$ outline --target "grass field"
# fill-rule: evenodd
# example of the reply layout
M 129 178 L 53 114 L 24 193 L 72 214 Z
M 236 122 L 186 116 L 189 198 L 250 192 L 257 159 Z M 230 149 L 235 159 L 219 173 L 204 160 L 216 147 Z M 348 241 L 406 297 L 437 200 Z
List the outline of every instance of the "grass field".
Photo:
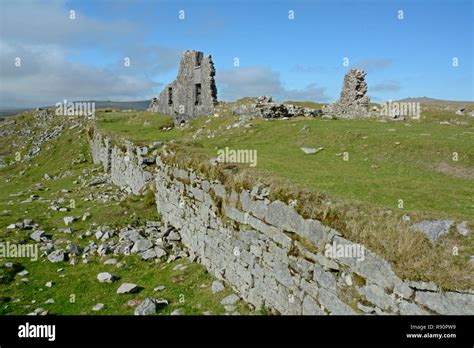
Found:
M 185 315 L 208 313 L 219 314 L 226 313 L 219 300 L 233 292 L 228 288 L 217 294 L 211 294 L 211 284 L 214 279 L 201 265 L 180 259 L 169 263 L 157 263 L 142 260 L 136 255 L 127 256 L 111 254 L 106 257 L 90 256 L 87 264 L 82 263 L 82 259 L 76 257 L 77 264 L 72 266 L 69 262 L 51 263 L 44 256 L 35 261 L 28 259 L 0 258 L 0 276 L 5 276 L 10 281 L 0 281 L 0 314 L 27 314 L 40 307 L 53 314 L 133 314 L 134 308 L 127 305 L 128 300 L 141 300 L 147 297 L 168 299 L 170 305 L 160 310 L 157 314 L 169 314 L 179 307 Z M 83 187 L 75 182 L 79 177 L 100 174 L 102 169 L 92 164 L 84 128 L 67 129 L 58 139 L 45 143 L 37 158 L 24 163 L 19 163 L 0 170 L 0 242 L 17 244 L 34 243 L 29 237 L 31 230 L 7 231 L 6 226 L 29 217 L 57 242 L 65 247 L 68 241 L 85 248 L 90 239 L 80 237 L 86 230 L 106 224 L 112 227 L 137 226 L 148 220 L 156 221 L 160 219 L 154 203 L 148 196 L 131 196 L 123 201 L 87 201 L 88 195 L 100 193 L 113 195 L 115 191 L 109 188 Z M 7 158 L 13 158 L 19 149 L 22 154 L 27 148 L 28 141 L 17 134 L 0 140 L 2 151 Z M 2 266 L 7 261 L 18 263 L 29 272 L 27 282 L 23 282 L 18 274 L 11 279 L 7 269 Z M 65 234 L 57 230 L 65 227 L 63 216 L 81 216 L 88 211 L 92 216 L 84 222 L 80 219 L 72 224 L 73 234 Z M 137 294 L 115 294 L 121 282 L 135 283 L 144 289 Z M 74 207 L 67 212 L 48 210 L 53 201 L 63 198 L 66 206 L 71 206 L 69 202 L 74 201 Z M 106 271 L 119 276 L 120 280 L 111 284 L 101 283 L 96 278 L 98 273 Z M 18 132 L 33 124 L 31 113 L 17 119 L 15 127 Z M 121 268 L 111 265 L 103 265 L 106 258 L 114 258 L 125 265 Z M 249 313 L 249 308 L 240 301 L 235 310 L 242 314 Z M 105 308 L 95 313 L 91 308 L 97 303 L 103 303 Z M 165 285 L 165 290 L 156 293 L 152 290 L 159 285 Z M 51 289 L 44 285 L 49 281 L 53 282 Z M 52 180 L 44 180 L 45 173 L 51 176 Z M 11 146 L 14 137 L 19 147 Z M 186 269 L 175 269 L 180 263 Z M 60 178 L 65 172 L 71 172 L 66 177 Z M 44 303 L 52 298 L 55 303 Z M 28 202 L 31 195 L 36 195 L 34 199 Z
M 160 128 L 171 125 L 168 117 L 145 112 L 132 114 L 130 118 L 120 113 L 99 115 L 98 127 L 111 133 L 143 143 L 147 143 L 157 140 L 166 142 L 173 139 L 182 144 L 189 146 L 211 158 L 217 156 L 217 149 L 225 148 L 257 150 L 258 159 L 257 172 L 267 172 L 289 180 L 305 188 L 313 189 L 340 199 L 354 200 L 404 211 L 426 212 L 433 216 L 474 219 L 474 129 L 472 120 L 462 119 L 467 125 L 440 125 L 439 120 L 455 118 L 451 115 L 437 115 L 428 120 L 417 122 L 379 122 L 375 120 L 350 120 L 298 119 L 281 121 L 252 120 L 252 128 L 232 128 L 228 131 L 225 127 L 237 121 L 231 117 L 215 118 L 193 120 L 189 129 L 164 131 Z M 305 155 L 300 147 L 325 148 L 315 155 Z M 203 135 L 194 141 L 192 135 L 200 128 L 204 129 Z M 207 130 L 215 133 L 215 137 L 207 138 Z M 403 200 L 403 208 L 399 208 L 399 200 Z
M 409 214 L 412 222 L 432 218 L 451 218 L 457 221 L 474 221 L 474 121 L 467 116 L 457 116 L 454 111 L 432 106 L 423 109 L 421 120 L 393 121 L 384 122 L 372 119 L 358 120 L 335 120 L 298 118 L 286 120 L 274 120 L 252 119 L 250 127 L 236 127 L 240 118 L 230 115 L 227 103 L 217 117 L 203 117 L 191 121 L 189 127 L 163 130 L 163 125 L 171 121 L 169 117 L 156 114 L 135 113 L 129 119 L 121 113 L 99 114 L 97 124 L 99 128 L 115 137 L 124 137 L 145 144 L 157 141 L 168 143 L 176 154 L 173 159 L 184 165 L 193 165 L 198 168 L 209 167 L 209 159 L 217 157 L 218 150 L 223 148 L 257 150 L 257 164 L 254 169 L 244 164 L 232 166 L 236 174 L 231 181 L 243 178 L 251 184 L 260 180 L 272 186 L 273 197 L 285 200 L 291 197 L 299 200 L 298 208 L 305 216 L 317 218 L 339 230 L 347 237 L 373 250 L 391 262 L 396 272 L 402 277 L 417 280 L 433 280 L 445 288 L 474 287 L 473 266 L 469 259 L 474 253 L 473 237 L 462 237 L 453 230 L 434 246 L 421 234 L 410 230 L 408 224 L 401 222 L 402 214 Z M 306 155 L 300 147 L 323 148 L 319 153 Z M 459 249 L 459 254 L 453 257 L 453 248 Z M 208 173 L 216 171 L 208 168 Z
M 217 175 L 230 166 L 235 174 L 224 176 L 230 186 L 261 181 L 270 184 L 272 198 L 287 201 L 289 197 L 299 199 L 298 209 L 306 216 L 317 218 L 342 232 L 344 236 L 371 249 L 389 261 L 397 274 L 405 279 L 433 281 L 445 289 L 474 288 L 473 266 L 469 259 L 474 253 L 473 236 L 463 237 L 453 230 L 433 246 L 421 233 L 413 232 L 400 218 L 407 213 L 413 221 L 429 218 L 450 218 L 469 221 L 472 230 L 474 204 L 473 200 L 474 136 L 473 121 L 466 117 L 454 115 L 454 111 L 432 107 L 422 115 L 422 121 L 382 122 L 374 120 L 331 120 L 302 118 L 286 120 L 250 120 L 251 127 L 235 126 L 240 120 L 228 114 L 228 104 L 218 117 L 204 117 L 191 121 L 189 127 L 174 128 L 170 117 L 146 112 L 98 112 L 96 127 L 113 136 L 117 142 L 125 138 L 144 145 L 159 140 L 175 153 L 174 159 L 187 165 L 193 165 L 208 174 Z M 157 314 L 168 314 L 180 307 L 184 314 L 226 313 L 219 301 L 232 290 L 213 295 L 209 289 L 213 278 L 202 266 L 182 260 L 159 264 L 141 260 L 137 257 L 113 256 L 126 264 L 121 268 L 104 264 L 105 258 L 91 257 L 87 264 L 51 263 L 43 257 L 37 262 L 21 259 L 21 266 L 29 271 L 28 282 L 23 282 L 18 275 L 7 283 L 0 284 L 0 314 L 26 314 L 41 306 L 53 314 L 132 314 L 135 309 L 126 304 L 131 299 L 141 300 L 146 297 L 165 298 L 171 303 Z M 117 188 L 83 187 L 73 182 L 80 178 L 100 174 L 102 169 L 91 164 L 86 131 L 81 128 L 69 129 L 69 123 L 60 138 L 45 143 L 37 157 L 25 163 L 17 163 L 0 170 L 0 238 L 1 242 L 30 243 L 29 231 L 13 232 L 4 228 L 12 223 L 30 217 L 59 243 L 71 242 L 84 247 L 89 240 L 79 238 L 80 234 L 97 225 L 107 224 L 113 227 L 142 224 L 145 220 L 160 220 L 153 201 L 146 196 L 131 196 L 123 201 L 86 201 L 90 194 L 105 193 L 113 195 Z M 22 134 L 32 123 L 32 112 L 16 118 L 15 132 L 0 139 L 1 155 L 11 162 L 18 151 L 22 157 L 31 146 L 27 133 Z M 254 168 L 244 165 L 211 167 L 209 159 L 217 156 L 217 149 L 225 148 L 257 150 L 258 165 Z M 86 211 L 91 213 L 91 219 L 73 222 L 74 234 L 66 235 L 57 230 L 64 226 L 63 216 L 82 216 Z M 117 295 L 116 290 L 121 282 L 133 282 L 144 288 L 140 293 L 133 295 Z M 49 211 L 50 201 L 63 198 L 67 203 L 74 199 L 75 207 L 68 212 Z M 110 284 L 99 283 L 96 279 L 98 273 L 105 271 L 119 275 L 120 281 Z M 307 156 L 299 147 L 323 147 L 322 151 Z M 241 314 L 251 313 L 246 305 L 240 302 L 236 310 Z M 105 308 L 99 312 L 92 311 L 92 305 L 104 302 Z M 152 291 L 159 284 L 167 288 L 158 294 Z M 44 180 L 45 172 L 52 176 L 53 180 Z M 44 287 L 47 281 L 54 282 L 52 288 Z M 172 269 L 182 263 L 187 269 Z M 453 255 L 453 247 L 458 248 L 458 255 Z M 66 121 L 54 120 L 53 126 Z M 403 199 L 403 208 L 399 208 L 399 199 Z M 55 303 L 43 303 L 52 297 Z M 453 152 L 458 154 L 457 161 L 453 160 Z M 344 161 L 344 152 L 348 153 L 348 160 Z

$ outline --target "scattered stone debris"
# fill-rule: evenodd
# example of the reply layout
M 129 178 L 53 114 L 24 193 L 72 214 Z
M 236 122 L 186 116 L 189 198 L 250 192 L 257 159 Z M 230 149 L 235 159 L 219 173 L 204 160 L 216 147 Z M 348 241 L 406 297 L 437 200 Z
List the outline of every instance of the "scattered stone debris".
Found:
M 66 123 L 62 123 L 58 125 L 52 127 L 50 122 L 55 115 L 50 110 L 46 109 L 40 111 L 34 115 L 34 118 L 39 121 L 35 123 L 35 131 L 33 128 L 23 129 L 21 135 L 28 137 L 30 140 L 30 146 L 28 152 L 22 157 L 21 162 L 29 161 L 40 153 L 42 145 L 47 142 L 52 140 L 60 136 L 66 127 Z M 51 178 L 47 179 L 44 180 L 48 180 Z
M 149 315 L 156 314 L 156 303 L 154 299 L 150 298 L 145 298 L 136 308 L 134 312 L 135 315 Z
M 164 285 L 162 285 L 155 287 L 153 290 L 153 291 L 158 292 L 164 291 L 166 288 Z
M 217 281 L 213 281 L 211 288 L 212 293 L 215 294 L 224 290 L 225 288 L 223 284 L 219 281 L 215 280 Z
M 427 238 L 433 242 L 436 242 L 439 238 L 448 233 L 450 229 L 454 222 L 453 220 L 426 220 L 416 223 L 411 226 L 412 229 L 423 232 L 427 237 Z
M 65 260 L 65 254 L 63 250 L 59 249 L 50 253 L 47 258 L 48 258 L 49 261 L 53 263 L 61 262 Z
M 457 232 L 460 234 L 464 236 L 468 236 L 470 234 L 470 230 L 468 226 L 468 221 L 462 221 L 462 222 L 457 224 L 456 227 Z
M 104 261 L 104 265 L 115 265 L 117 264 L 117 260 L 115 259 L 106 259 L 108 260 Z
M 323 151 L 323 147 L 315 148 L 311 148 L 301 147 L 301 150 L 306 154 L 313 154 L 321 151 L 322 149 Z
M 93 311 L 99 311 L 105 308 L 105 305 L 102 303 L 99 303 L 95 304 L 92 308 Z
M 31 239 L 38 242 L 42 241 L 46 239 L 44 232 L 45 231 L 39 230 L 35 230 L 30 236 Z
M 226 305 L 234 305 L 239 301 L 239 297 L 237 295 L 233 294 L 230 295 L 224 298 L 221 302 L 221 304 L 225 306 Z
M 119 276 L 113 275 L 108 272 L 102 272 L 97 275 L 97 277 L 98 281 L 102 283 L 107 282 L 105 283 L 110 283 L 115 281 L 119 279 Z
M 139 291 L 140 288 L 135 284 L 131 283 L 124 283 L 120 285 L 120 286 L 117 290 L 117 294 L 135 293 Z
M 64 217 L 63 219 L 66 226 L 71 224 L 72 223 L 76 220 L 76 218 L 72 216 L 66 216 L 68 217 Z

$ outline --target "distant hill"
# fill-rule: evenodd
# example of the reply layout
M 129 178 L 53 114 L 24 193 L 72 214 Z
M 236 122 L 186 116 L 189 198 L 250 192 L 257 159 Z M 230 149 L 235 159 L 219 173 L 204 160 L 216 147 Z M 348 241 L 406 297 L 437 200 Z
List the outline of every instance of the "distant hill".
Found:
M 322 103 L 315 102 L 309 101 L 286 101 L 282 104 L 289 104 L 297 106 L 304 107 L 312 109 L 322 109 L 322 107 L 326 104 Z
M 19 108 L 17 109 L 8 109 L 0 110 L 0 122 L 3 118 L 4 119 L 7 117 L 12 116 L 25 111 L 31 110 L 31 108 Z
M 129 109 L 142 110 L 146 110 L 150 104 L 150 100 L 134 101 L 125 102 L 111 101 L 99 101 L 91 100 L 89 101 L 77 101 L 80 102 L 95 102 L 95 109 L 105 108 L 109 108 L 125 110 Z M 11 116 L 18 114 L 22 112 L 37 109 L 32 107 L 30 108 L 7 108 L 0 110 L 0 121 L 5 118 Z M 49 106 L 42 106 L 42 108 L 54 107 L 54 104 Z
M 399 102 L 418 102 L 422 104 L 433 104 L 437 103 L 452 104 L 474 104 L 474 101 L 464 101 L 446 100 L 442 100 L 433 98 L 425 97 L 417 97 L 411 98 L 413 97 L 410 97 L 396 101 Z

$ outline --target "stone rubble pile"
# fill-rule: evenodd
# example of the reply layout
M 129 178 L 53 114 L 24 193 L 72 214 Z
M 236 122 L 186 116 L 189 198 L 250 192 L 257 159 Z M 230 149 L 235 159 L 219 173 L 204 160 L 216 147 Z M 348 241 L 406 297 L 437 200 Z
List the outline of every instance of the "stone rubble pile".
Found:
M 268 119 L 269 118 L 278 118 L 301 117 L 314 117 L 319 116 L 322 114 L 321 110 L 306 108 L 293 105 L 280 104 L 273 102 L 272 97 L 268 96 L 261 96 L 256 99 L 255 103 L 245 103 L 236 105 L 232 107 L 232 113 L 235 115 L 249 115 Z
M 35 114 L 34 118 L 40 121 L 36 124 L 41 128 L 35 132 L 30 129 L 27 130 L 32 134 L 24 134 L 22 135 L 31 137 L 31 147 L 30 149 L 23 158 L 23 161 L 27 161 L 32 159 L 34 157 L 41 151 L 41 147 L 44 143 L 52 140 L 60 136 L 66 127 L 65 123 L 60 124 L 50 129 L 50 122 L 54 115 L 47 110 L 42 110 Z
M 99 256 L 103 256 L 111 254 L 118 255 L 127 255 L 136 254 L 140 255 L 143 260 L 166 260 L 170 262 L 178 258 L 183 258 L 189 256 L 180 243 L 181 238 L 179 234 L 175 229 L 166 227 L 158 221 L 147 221 L 145 225 L 136 227 L 128 226 L 118 230 L 106 225 L 96 227 L 95 230 L 89 230 L 79 236 L 80 239 L 88 239 L 89 241 L 85 247 L 74 245 L 69 241 L 66 249 L 48 239 L 40 239 L 47 242 L 41 248 L 46 254 L 48 258 L 51 262 L 58 262 L 66 260 L 74 256 L 80 256 L 86 264 L 89 258 L 95 255 Z
M 460 222 L 455 225 L 455 220 L 444 219 L 446 220 L 424 220 L 411 225 L 411 228 L 416 231 L 419 231 L 425 234 L 428 239 L 434 243 L 443 236 L 448 234 L 454 224 L 458 233 L 464 236 L 470 235 L 470 230 L 468 226 L 468 222 L 464 221 Z
M 120 229 L 114 229 L 107 225 L 97 226 L 78 236 L 82 240 L 89 240 L 88 244 L 84 247 L 77 245 L 62 237 L 56 240 L 52 240 L 51 235 L 46 233 L 31 219 L 25 219 L 7 226 L 7 230 L 33 230 L 29 238 L 40 244 L 40 249 L 50 262 L 56 263 L 66 260 L 73 256 L 80 256 L 86 260 L 93 255 L 104 256 L 109 254 L 122 255 L 138 254 L 145 260 L 166 260 L 170 262 L 180 258 L 185 258 L 189 255 L 181 243 L 181 237 L 177 230 L 170 226 L 165 226 L 159 221 L 147 221 L 144 225 L 135 227 L 127 226 Z M 56 231 L 72 235 L 75 231 L 70 228 L 61 228 Z M 69 216 L 64 218 L 65 225 L 73 223 L 77 218 Z M 63 247 L 65 241 L 67 246 Z

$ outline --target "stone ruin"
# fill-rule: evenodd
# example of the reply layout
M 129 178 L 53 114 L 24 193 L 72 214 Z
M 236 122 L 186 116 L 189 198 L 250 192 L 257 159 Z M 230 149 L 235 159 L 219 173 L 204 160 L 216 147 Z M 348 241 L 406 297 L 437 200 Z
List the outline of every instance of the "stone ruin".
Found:
M 364 118 L 370 116 L 369 109 L 369 98 L 366 94 L 367 90 L 367 84 L 365 80 L 366 73 L 362 70 L 353 68 L 345 76 L 341 93 L 338 101 L 323 108 L 323 112 L 326 114 L 335 116 L 339 118 Z
M 190 119 L 204 115 L 213 115 L 217 101 L 217 90 L 214 77 L 215 73 L 214 65 L 210 55 L 204 56 L 202 52 L 192 50 L 184 51 L 181 59 L 177 79 L 165 87 L 158 97 L 153 98 L 147 110 L 173 116 L 175 124 L 179 124 Z
M 173 116 L 175 125 L 177 125 L 199 116 L 215 114 L 217 103 L 217 89 L 215 81 L 215 69 L 210 55 L 204 56 L 201 51 L 188 50 L 183 53 L 176 80 L 165 87 L 158 97 L 153 98 L 147 110 Z M 250 102 L 238 104 L 232 107 L 232 114 L 266 118 L 313 117 L 320 116 L 330 118 L 364 118 L 374 115 L 369 110 L 369 98 L 366 94 L 367 90 L 367 84 L 365 80 L 366 73 L 359 69 L 351 69 L 345 76 L 340 98 L 336 103 L 325 106 L 322 110 L 307 108 L 289 104 L 274 103 L 271 96 L 261 96 Z
M 315 109 L 306 108 L 289 104 L 290 105 L 281 104 L 273 102 L 272 97 L 268 96 L 261 96 L 256 98 L 255 102 L 240 104 L 233 107 L 231 112 L 235 115 L 247 115 L 264 118 L 275 118 L 296 117 L 300 116 L 305 117 L 314 117 L 320 115 L 323 111 Z

